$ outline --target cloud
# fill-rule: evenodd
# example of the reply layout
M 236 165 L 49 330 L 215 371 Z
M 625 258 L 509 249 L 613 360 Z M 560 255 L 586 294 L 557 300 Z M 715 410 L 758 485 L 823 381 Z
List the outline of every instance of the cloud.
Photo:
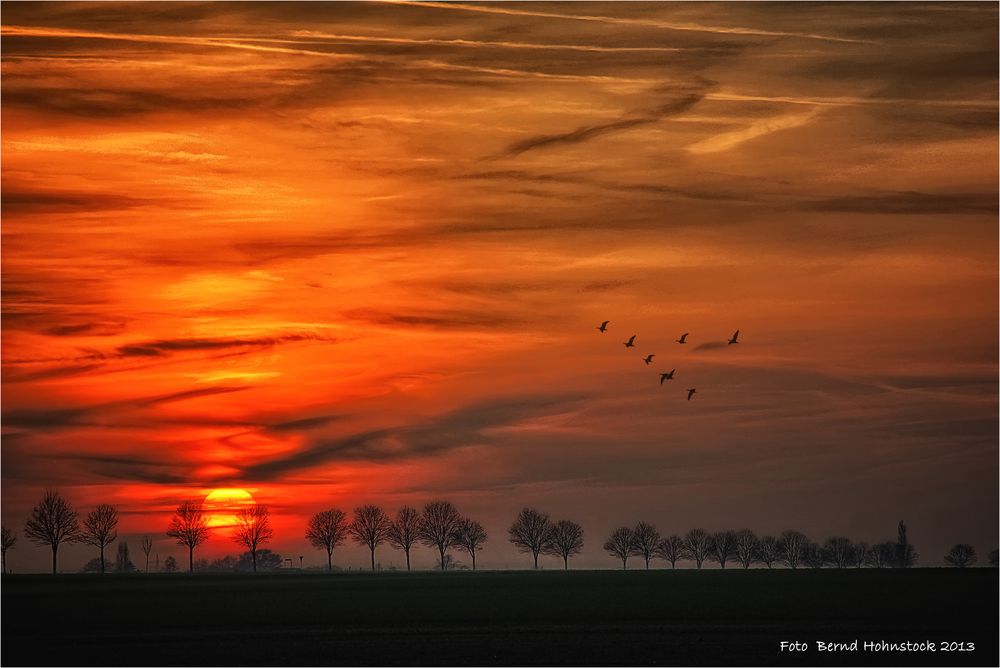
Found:
M 728 343 L 725 341 L 710 341 L 708 342 L 702 343 L 694 347 L 695 352 L 711 350 L 723 349 L 728 347 Z
M 329 341 L 330 339 L 316 334 L 306 333 L 298 333 L 267 337 L 245 338 L 184 338 L 147 341 L 119 346 L 114 352 L 121 357 L 154 357 L 166 355 L 176 352 L 197 351 L 209 351 L 232 348 L 259 347 L 269 347 L 284 343 L 304 341 Z
M 4 187 L 3 196 L 0 200 L 0 209 L 4 215 L 34 213 L 58 213 L 126 209 L 155 204 L 155 200 L 146 199 L 114 194 L 95 192 L 51 191 L 40 191 L 12 189 Z M 8 102 L 8 93 L 4 93 L 5 104 Z
M 998 194 L 994 192 L 933 193 L 911 191 L 870 195 L 857 195 L 834 197 L 803 202 L 801 208 L 817 211 L 886 214 L 972 214 L 997 213 Z
M 436 329 L 492 329 L 520 324 L 524 322 L 522 318 L 492 311 L 436 311 L 391 313 L 391 312 L 373 309 L 353 309 L 342 314 L 346 318 L 386 326 L 421 327 Z

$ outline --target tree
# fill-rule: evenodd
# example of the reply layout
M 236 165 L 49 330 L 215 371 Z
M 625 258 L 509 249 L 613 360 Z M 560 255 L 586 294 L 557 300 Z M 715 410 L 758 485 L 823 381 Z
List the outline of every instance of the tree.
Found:
M 380 507 L 373 505 L 365 505 L 354 509 L 354 519 L 347 529 L 355 541 L 362 545 L 366 545 L 370 549 L 371 555 L 371 569 L 375 571 L 375 551 L 377 547 L 388 539 L 391 525 L 391 520 Z
M 654 526 L 644 522 L 640 521 L 633 530 L 633 555 L 644 558 L 646 570 L 648 570 L 650 559 L 654 556 L 661 541 L 661 536 Z
M 965 568 L 976 563 L 977 559 L 977 555 L 973 546 L 968 544 L 955 544 L 945 556 L 944 561 L 949 565 L 958 568 Z
M 581 552 L 584 544 L 582 527 L 574 522 L 566 520 L 559 520 L 554 524 L 547 543 L 541 551 L 545 554 L 560 557 L 564 562 L 564 569 L 568 570 L 568 558 Z
M 742 565 L 744 569 L 749 569 L 752 564 L 758 559 L 760 541 L 754 532 L 749 529 L 742 529 L 736 533 L 735 544 L 735 556 L 738 562 Z
M 270 525 L 268 506 L 261 504 L 255 504 L 251 506 L 243 506 L 236 514 L 232 537 L 233 541 L 246 547 L 251 555 L 253 571 L 257 572 L 257 553 L 260 546 L 270 541 L 273 536 L 273 531 Z
M 852 565 L 858 568 L 862 568 L 867 563 L 868 559 L 869 546 L 867 542 L 861 541 L 854 543 L 852 555 Z
M 914 547 L 908 542 L 907 535 L 907 527 L 901 519 L 898 525 L 895 558 L 895 566 L 898 568 L 909 568 L 916 564 L 918 556 Z
M 737 536 L 735 531 L 729 530 L 724 530 L 716 533 L 712 535 L 710 556 L 719 563 L 720 567 L 724 569 L 727 561 L 735 556 Z
M 684 538 L 683 544 L 684 554 L 687 558 L 694 560 L 698 569 L 701 569 L 703 563 L 708 556 L 712 544 L 711 537 L 704 529 L 697 528 L 688 531 Z
M 312 546 L 318 549 L 325 549 L 328 555 L 328 571 L 332 571 L 332 556 L 335 548 L 342 544 L 348 535 L 348 524 L 345 513 L 338 509 L 330 509 L 316 514 L 310 519 L 305 536 Z
M 884 542 L 872 546 L 868 552 L 866 563 L 875 568 L 886 568 L 892 566 L 895 557 L 896 549 L 895 543 L 889 542 Z
M 676 569 L 676 562 L 684 556 L 684 542 L 682 538 L 676 535 L 671 535 L 662 539 L 659 543 L 656 550 L 656 556 L 669 562 L 672 569 Z
M 25 524 L 24 533 L 27 538 L 36 545 L 50 547 L 52 552 L 52 571 L 54 575 L 57 571 L 57 554 L 59 546 L 65 542 L 73 542 L 77 540 L 80 534 L 78 515 L 64 498 L 56 491 L 51 489 L 46 491 L 42 499 L 33 509 L 29 519 Z
M 7 574 L 6 563 L 6 552 L 16 544 L 17 538 L 16 532 L 9 530 L 5 525 L 0 528 L 0 561 L 2 561 L 2 567 L 0 570 L 3 574 Z
M 610 554 L 622 560 L 623 570 L 627 569 L 627 558 L 633 554 L 635 549 L 634 534 L 633 529 L 626 527 L 620 527 L 614 531 L 604 544 L 604 549 Z
M 163 572 L 167 573 L 171 573 L 176 572 L 177 568 L 177 564 L 176 560 L 173 556 L 169 556 L 164 560 L 163 567 Z
M 851 540 L 846 537 L 841 536 L 829 538 L 824 545 L 823 549 L 830 563 L 837 568 L 845 568 L 854 562 L 854 546 Z
M 259 570 L 269 571 L 281 568 L 283 561 L 281 555 L 266 548 L 259 548 L 255 555 L 249 551 L 242 553 L 235 561 L 233 570 L 246 571 L 252 570 L 255 572 Z
M 149 536 L 143 536 L 141 543 L 141 548 L 145 556 L 145 568 L 144 572 L 147 573 L 149 572 L 149 556 L 153 546 L 153 543 Z
M 990 552 L 988 556 L 989 562 L 991 566 L 996 567 L 1000 564 L 1000 550 L 996 549 Z
M 207 541 L 210 535 L 210 530 L 204 510 L 201 504 L 191 501 L 183 501 L 176 511 L 166 532 L 167 537 L 175 538 L 178 544 L 187 546 L 189 550 L 189 571 L 194 572 L 193 552 L 195 548 Z
M 828 563 L 829 559 L 827 554 L 823 547 L 812 541 L 808 541 L 802 551 L 802 562 L 807 566 L 811 568 L 819 569 Z
M 532 553 L 534 561 L 534 569 L 538 570 L 538 556 L 550 539 L 553 526 L 548 515 L 531 508 L 524 508 L 509 529 L 509 541 L 522 553 Z
M 446 501 L 434 501 L 425 505 L 419 521 L 418 532 L 421 541 L 428 546 L 437 548 L 440 556 L 440 567 L 442 571 L 447 570 L 446 557 L 447 550 L 455 544 L 455 531 L 461 521 L 461 517 L 454 505 Z
M 781 560 L 782 546 L 780 539 L 769 535 L 761 538 L 758 543 L 757 556 L 757 561 L 763 564 L 769 569 L 773 568 L 774 563 Z
M 388 541 L 393 547 L 404 551 L 406 559 L 407 571 L 410 571 L 410 550 L 419 538 L 419 514 L 413 507 L 403 506 L 397 513 L 389 528 Z
M 118 543 L 116 554 L 115 572 L 122 573 L 130 572 L 135 570 L 134 564 L 130 561 L 129 550 L 127 543 L 123 541 Z
M 792 530 L 787 530 L 782 533 L 780 540 L 781 554 L 781 559 L 790 569 L 796 569 L 802 561 L 804 549 L 810 541 L 803 533 Z
M 455 531 L 455 544 L 460 547 L 465 549 L 470 555 L 472 560 L 472 570 L 476 571 L 476 552 L 482 549 L 482 545 L 487 541 L 487 533 L 480 523 L 468 518 L 463 518 L 459 523 Z
M 78 541 L 99 548 L 100 554 L 101 574 L 105 573 L 105 548 L 111 544 L 117 537 L 117 527 L 119 520 L 119 514 L 117 508 L 108 504 L 100 504 L 87 515 L 83 522 L 83 527 Z

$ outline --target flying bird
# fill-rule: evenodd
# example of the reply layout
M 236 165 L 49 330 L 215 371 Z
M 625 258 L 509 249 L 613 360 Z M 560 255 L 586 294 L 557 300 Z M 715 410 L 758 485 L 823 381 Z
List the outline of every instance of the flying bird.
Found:
M 643 358 L 643 360 L 647 365 L 651 364 L 652 359 L 656 356 L 653 354 L 648 354 L 647 356 Z
M 610 321 L 606 320 L 601 323 L 601 324 L 597 329 L 603 333 L 605 332 Z
M 728 344 L 735 344 L 739 343 L 737 339 L 740 332 L 739 328 L 732 336 L 732 337 L 728 342 Z
M 660 384 L 662 385 L 665 380 L 672 380 L 674 373 L 677 369 L 673 369 L 669 372 L 660 373 Z
M 690 401 L 692 397 L 696 392 L 696 389 L 692 388 L 687 390 L 688 392 L 687 400 Z
M 636 335 L 632 335 L 628 340 L 628 341 L 624 342 L 625 347 L 629 348 L 634 347 L 634 341 L 636 337 Z
M 686 337 L 690 334 L 688 333 L 683 333 L 680 338 L 676 340 L 677 342 L 681 344 L 685 344 L 686 342 Z

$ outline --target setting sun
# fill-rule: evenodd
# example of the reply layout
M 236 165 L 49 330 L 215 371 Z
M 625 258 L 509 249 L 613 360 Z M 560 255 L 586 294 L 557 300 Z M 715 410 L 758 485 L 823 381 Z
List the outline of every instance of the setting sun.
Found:
M 208 519 L 208 526 L 213 528 L 230 527 L 236 524 L 236 514 L 241 508 L 255 504 L 253 496 L 246 490 L 238 488 L 220 488 L 212 491 L 205 497 L 203 506 Z

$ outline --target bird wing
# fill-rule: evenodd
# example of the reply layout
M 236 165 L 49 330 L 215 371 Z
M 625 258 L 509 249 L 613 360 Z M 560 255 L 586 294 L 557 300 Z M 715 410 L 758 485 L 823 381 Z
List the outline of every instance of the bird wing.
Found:
M 628 343 L 632 343 L 636 337 L 636 335 L 632 335 L 628 340 Z
M 739 328 L 734 334 L 732 338 L 734 340 L 736 340 L 740 332 Z

